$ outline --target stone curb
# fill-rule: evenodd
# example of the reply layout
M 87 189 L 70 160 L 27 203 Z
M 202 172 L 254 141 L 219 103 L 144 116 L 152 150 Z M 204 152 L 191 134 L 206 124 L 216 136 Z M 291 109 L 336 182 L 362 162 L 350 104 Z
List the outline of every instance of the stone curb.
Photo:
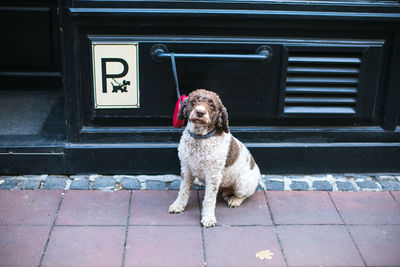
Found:
M 0 189 L 5 190 L 33 190 L 37 189 L 42 190 L 99 190 L 106 191 L 129 190 L 179 190 L 180 184 L 180 176 L 176 175 L 118 175 L 106 176 L 95 174 L 66 176 L 58 175 L 46 175 L 4 176 L 0 176 Z M 324 175 L 263 175 L 257 190 L 278 191 L 381 191 L 387 191 L 400 190 L 400 174 L 328 174 Z M 203 191 L 204 187 L 200 182 L 196 180 L 193 189 Z

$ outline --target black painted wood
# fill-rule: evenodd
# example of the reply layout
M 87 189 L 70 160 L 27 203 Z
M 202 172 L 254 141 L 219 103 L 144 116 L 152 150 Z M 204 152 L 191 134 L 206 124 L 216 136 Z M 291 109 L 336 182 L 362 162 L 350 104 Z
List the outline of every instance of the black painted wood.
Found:
M 379 65 L 388 58 L 387 38 L 398 26 L 399 6 L 392 2 L 361 2 L 321 4 L 316 2 L 305 4 L 298 3 L 262 1 L 255 2 L 235 1 L 207 1 L 197 2 L 163 1 L 97 2 L 80 1 L 64 2 L 69 9 L 63 13 L 63 25 L 72 31 L 65 40 L 66 47 L 75 47 L 68 52 L 68 62 L 76 68 L 67 67 L 68 76 L 76 84 L 67 91 L 73 104 L 77 105 L 78 114 L 70 112 L 71 123 L 69 136 L 77 145 L 81 142 L 89 144 L 94 142 L 109 143 L 111 147 L 107 151 L 112 158 L 114 146 L 118 150 L 116 158 L 128 164 L 121 145 L 129 146 L 132 142 L 139 142 L 151 147 L 151 142 L 177 144 L 181 132 L 168 127 L 175 98 L 169 62 L 154 63 L 149 56 L 151 46 L 158 43 L 169 46 L 169 50 L 179 53 L 205 52 L 248 53 L 260 44 L 272 45 L 273 57 L 269 67 L 250 63 L 229 64 L 225 62 L 177 61 L 180 83 L 185 93 L 197 87 L 215 87 L 229 110 L 232 129 L 235 135 L 247 142 L 252 143 L 265 158 L 272 149 L 267 144 L 274 143 L 273 148 L 300 158 L 307 150 L 307 146 L 291 148 L 284 142 L 303 143 L 313 143 L 318 142 L 335 147 L 335 142 L 386 142 L 391 143 L 400 141 L 398 134 L 383 131 L 380 127 L 381 114 L 375 110 L 381 105 L 378 101 L 385 84 L 379 79 L 387 70 Z M 356 117 L 328 116 L 320 119 L 301 116 L 296 118 L 282 117 L 284 95 L 280 89 L 286 78 L 286 46 L 291 49 L 340 53 L 359 53 L 362 63 L 358 70 L 358 88 L 344 93 L 356 95 Z M 90 58 L 89 49 L 91 40 L 102 40 L 139 41 L 142 109 L 129 111 L 119 110 L 94 110 L 92 102 Z M 361 169 L 361 165 L 353 168 L 346 153 L 352 149 L 357 150 L 357 145 L 345 147 L 341 146 L 332 150 L 319 146 L 309 150 L 318 153 L 327 153 L 327 157 L 339 156 L 345 160 L 338 163 L 339 169 Z M 274 163 L 275 171 L 286 169 L 304 171 L 299 163 L 282 159 Z M 328 168 L 317 155 L 313 160 L 316 164 L 313 170 Z M 96 148 L 79 148 L 79 151 L 93 151 L 96 155 Z M 162 154 L 166 150 L 159 148 L 151 151 Z M 260 92 L 254 99 L 245 95 Z M 167 167 L 153 166 L 157 170 L 167 170 Z M 148 165 L 143 162 L 144 166 L 135 166 L 143 171 Z M 136 148 L 125 148 L 135 154 Z M 385 156 L 394 155 L 391 149 Z M 111 161 L 122 169 L 123 163 L 119 164 Z M 78 149 L 72 145 L 68 151 Z M 78 74 L 76 70 L 79 66 L 82 72 Z M 176 166 L 176 158 L 170 162 Z M 346 91 L 342 85 L 340 93 Z M 244 76 L 240 69 L 246 69 Z M 329 69 L 326 75 L 333 75 Z M 262 162 L 263 169 L 268 164 Z
M 0 6 L 0 36 L 2 36 L 2 40 L 0 44 L 0 89 L 61 89 L 60 61 L 58 17 L 56 13 L 57 5 L 57 1 L 52 1 L 42 0 L 40 1 L 1 1 Z
M 10 153 L 0 153 L 0 172 L 2 175 L 13 174 L 11 175 L 42 174 L 64 174 L 68 173 L 66 166 L 67 162 L 65 159 L 64 153 L 46 153 L 38 151 L 33 153 L 29 153 L 25 152 L 9 154 Z
M 66 144 L 65 153 L 20 153 L 10 154 L 0 153 L 0 166 L 1 174 L 35 174 L 52 173 L 65 174 L 88 173 L 115 174 L 151 174 L 170 173 L 179 174 L 180 170 L 176 150 L 177 144 L 148 144 L 138 143 L 125 145 L 101 144 Z M 263 173 L 269 174 L 278 173 L 304 174 L 311 173 L 341 173 L 358 172 L 362 173 L 373 172 L 399 172 L 400 168 L 397 162 L 400 155 L 400 147 L 398 143 L 338 143 L 334 144 L 324 143 L 285 143 L 247 144 Z
M 278 173 L 337 173 L 358 172 L 362 173 L 373 172 L 396 172 L 400 171 L 397 159 L 400 154 L 400 148 L 398 144 L 390 144 L 376 143 L 372 144 L 354 143 L 341 143 L 337 144 L 321 143 L 270 143 L 266 144 L 247 144 L 262 172 L 267 174 Z M 179 162 L 177 157 L 176 144 L 145 144 L 129 144 L 116 146 L 102 145 L 90 146 L 84 145 L 67 147 L 66 156 L 70 163 L 68 173 L 81 173 L 85 172 L 111 174 L 150 174 L 169 173 L 180 174 Z M 85 157 L 85 162 L 80 161 L 81 157 Z
M 198 88 L 207 88 L 216 92 L 220 95 L 230 112 L 230 119 L 233 124 L 236 120 L 245 125 L 261 125 L 264 121 L 275 117 L 277 92 L 280 60 L 280 46 L 275 44 L 270 45 L 274 55 L 268 63 L 248 60 L 233 61 L 229 60 L 176 60 L 181 93 L 186 95 Z M 167 61 L 159 62 L 153 61 L 150 55 L 151 47 L 157 42 L 144 40 L 139 41 L 139 64 L 141 100 L 141 108 L 133 109 L 95 110 L 92 103 L 93 95 L 93 90 L 84 90 L 87 117 L 84 123 L 89 126 L 97 125 L 120 126 L 166 126 L 171 125 L 172 113 L 176 100 L 176 94 L 171 69 L 171 63 Z M 229 43 L 219 40 L 201 39 L 196 42 L 183 39 L 174 41 L 170 40 L 162 42 L 172 51 L 183 53 L 193 52 L 204 53 L 214 53 L 222 51 L 226 53 L 255 54 L 257 48 L 264 44 L 260 41 L 256 42 L 237 40 Z M 90 88 L 91 84 L 87 79 L 82 88 Z M 90 78 L 91 70 L 85 76 Z M 135 37 L 128 40 L 135 41 Z
M 399 88 L 400 78 L 400 32 L 398 32 L 393 35 L 392 44 L 392 53 L 390 58 L 390 62 L 387 79 L 386 81 L 387 83 L 385 94 L 384 109 L 384 116 L 382 126 L 385 130 L 395 130 L 397 125 L 399 125 L 400 102 L 400 92 Z
M 62 79 L 65 93 L 66 139 L 56 143 L 44 138 L 42 143 L 26 141 L 17 148 L 11 139 L 0 141 L 0 157 L 6 165 L 0 165 L 0 173 L 15 173 L 22 172 L 37 173 L 57 171 L 70 174 L 91 172 L 108 174 L 121 173 L 134 174 L 179 173 L 176 146 L 182 131 L 171 128 L 172 112 L 176 99 L 169 62 L 153 62 L 149 53 L 152 45 L 160 43 L 179 53 L 253 53 L 260 44 L 272 47 L 273 57 L 269 63 L 185 60 L 176 62 L 183 93 L 199 87 L 213 89 L 219 93 L 228 108 L 233 134 L 248 144 L 263 173 L 376 172 L 398 172 L 400 135 L 398 130 L 400 111 L 398 89 L 400 6 L 398 1 L 234 1 L 138 1 L 84 1 L 62 0 L 58 3 L 49 0 L 34 4 L 27 2 L 10 2 L 0 5 L 0 11 L 12 9 L 30 13 L 26 7 L 47 8 L 50 18 L 41 33 L 51 33 L 34 45 L 51 47 L 41 63 L 47 68 L 16 68 L 0 69 L 0 80 L 5 84 L 15 84 L 19 78 L 28 77 L 15 87 L 28 84 L 29 79 Z M 92 67 L 90 45 L 93 40 L 139 41 L 141 106 L 140 110 L 94 110 L 93 103 Z M 356 113 L 344 116 L 329 112 L 321 116 L 309 113 L 290 116 L 284 114 L 285 105 L 311 104 L 316 105 L 340 105 L 353 108 Z M 288 64 L 289 53 L 294 50 L 298 53 L 322 53 L 317 64 L 312 66 L 298 62 L 294 65 Z M 336 54 L 336 63 L 345 54 L 357 53 L 361 65 L 344 63 L 330 66 L 323 54 L 327 52 Z M 315 81 L 311 87 L 286 87 L 288 74 L 294 83 Z M 61 52 L 62 72 L 57 67 L 57 34 L 61 35 Z M 29 34 L 18 36 L 29 42 Z

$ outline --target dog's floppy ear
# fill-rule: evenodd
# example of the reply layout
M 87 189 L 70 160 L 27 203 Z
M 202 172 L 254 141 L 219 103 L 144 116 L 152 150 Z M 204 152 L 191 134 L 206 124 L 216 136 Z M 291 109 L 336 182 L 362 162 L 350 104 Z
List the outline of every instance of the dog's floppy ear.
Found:
M 178 120 L 187 120 L 188 118 L 186 109 L 187 109 L 188 98 L 186 98 L 181 104 L 178 114 Z
M 218 128 L 222 129 L 224 132 L 229 133 L 229 125 L 227 109 L 222 105 L 219 110 L 219 116 L 218 125 L 217 123 Z

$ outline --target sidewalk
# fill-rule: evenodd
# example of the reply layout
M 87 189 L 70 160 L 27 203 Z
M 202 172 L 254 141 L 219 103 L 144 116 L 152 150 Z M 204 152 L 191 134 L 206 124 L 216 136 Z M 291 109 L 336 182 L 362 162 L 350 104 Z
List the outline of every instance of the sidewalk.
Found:
M 216 211 L 218 222 L 217 227 L 204 229 L 200 225 L 200 206 L 204 193 L 201 189 L 193 191 L 186 211 L 182 214 L 168 214 L 168 206 L 177 197 L 177 191 L 127 190 L 108 192 L 89 190 L 0 190 L 0 266 L 206 266 L 400 266 L 400 191 L 362 192 L 278 191 L 258 191 L 239 208 L 231 209 L 219 198 Z

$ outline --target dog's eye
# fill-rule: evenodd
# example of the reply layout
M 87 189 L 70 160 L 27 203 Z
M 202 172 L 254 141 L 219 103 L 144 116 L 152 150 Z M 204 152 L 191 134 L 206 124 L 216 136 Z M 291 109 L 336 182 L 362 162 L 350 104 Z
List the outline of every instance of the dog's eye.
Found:
M 212 100 L 208 100 L 208 104 L 210 108 L 214 109 L 215 105 L 214 107 L 214 104 Z

